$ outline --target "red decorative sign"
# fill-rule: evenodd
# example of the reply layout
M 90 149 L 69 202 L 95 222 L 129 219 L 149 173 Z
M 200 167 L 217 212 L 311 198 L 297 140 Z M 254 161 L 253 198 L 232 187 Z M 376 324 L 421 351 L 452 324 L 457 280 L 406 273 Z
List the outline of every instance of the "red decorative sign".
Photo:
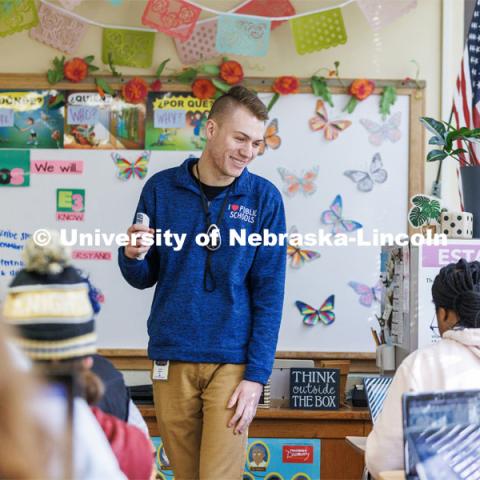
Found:
M 307 445 L 284 445 L 283 448 L 282 457 L 283 463 L 313 463 L 313 446 Z

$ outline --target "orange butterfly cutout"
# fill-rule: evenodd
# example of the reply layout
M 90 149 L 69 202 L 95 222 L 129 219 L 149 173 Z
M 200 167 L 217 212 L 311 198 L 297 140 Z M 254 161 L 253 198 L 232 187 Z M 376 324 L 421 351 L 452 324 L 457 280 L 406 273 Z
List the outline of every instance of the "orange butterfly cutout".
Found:
M 264 137 L 264 141 L 259 148 L 258 155 L 264 155 L 266 148 L 277 149 L 281 146 L 281 139 L 278 135 L 278 119 L 273 119 L 267 127 Z
M 309 123 L 310 127 L 313 131 L 317 131 L 324 130 L 324 135 L 326 140 L 331 141 L 337 139 L 340 132 L 351 126 L 352 122 L 348 120 L 339 120 L 329 121 L 327 111 L 323 100 L 318 100 L 316 106 L 316 116 L 309 119 Z

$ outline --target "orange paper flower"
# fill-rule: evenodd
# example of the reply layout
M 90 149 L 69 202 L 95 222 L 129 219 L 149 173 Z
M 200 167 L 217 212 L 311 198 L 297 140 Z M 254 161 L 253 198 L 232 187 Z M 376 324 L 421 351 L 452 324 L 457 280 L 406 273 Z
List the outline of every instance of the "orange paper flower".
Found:
M 225 81 L 229 85 L 234 85 L 242 81 L 244 74 L 241 64 L 236 61 L 227 61 L 222 63 L 220 67 L 220 78 Z
M 299 81 L 297 77 L 293 76 L 281 76 L 276 79 L 272 87 L 273 91 L 279 94 L 284 95 L 288 94 L 297 93 L 299 86 Z
M 76 83 L 82 81 L 88 74 L 88 65 L 85 60 L 81 58 L 76 57 L 64 63 L 64 74 L 65 78 L 72 82 Z
M 135 77 L 127 82 L 122 88 L 122 96 L 124 100 L 130 103 L 135 104 L 141 103 L 146 97 L 148 93 L 148 85 L 142 78 Z
M 216 93 L 216 89 L 211 80 L 207 79 L 196 79 L 192 85 L 192 91 L 194 96 L 200 99 L 208 99 L 213 97 Z
M 373 81 L 366 79 L 358 79 L 353 81 L 349 88 L 349 93 L 353 96 L 358 100 L 363 100 L 370 96 L 373 92 L 375 88 L 375 84 Z

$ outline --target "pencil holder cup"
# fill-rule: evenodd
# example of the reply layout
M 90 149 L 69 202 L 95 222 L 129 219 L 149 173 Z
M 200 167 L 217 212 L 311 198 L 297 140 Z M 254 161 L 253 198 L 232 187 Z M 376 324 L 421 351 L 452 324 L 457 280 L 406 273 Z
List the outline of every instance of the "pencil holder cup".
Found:
M 395 347 L 392 345 L 379 345 L 376 349 L 376 364 L 378 368 L 379 368 L 381 372 L 387 371 L 391 371 L 395 370 Z

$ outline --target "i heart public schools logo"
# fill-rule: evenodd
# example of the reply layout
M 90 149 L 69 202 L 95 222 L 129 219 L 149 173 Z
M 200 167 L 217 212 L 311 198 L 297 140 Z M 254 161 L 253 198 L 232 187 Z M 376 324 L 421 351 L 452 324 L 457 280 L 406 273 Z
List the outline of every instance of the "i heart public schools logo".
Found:
M 241 221 L 253 224 L 255 221 L 257 213 L 257 209 L 250 208 L 245 206 L 234 203 L 228 205 L 228 212 L 229 218 L 242 220 Z

